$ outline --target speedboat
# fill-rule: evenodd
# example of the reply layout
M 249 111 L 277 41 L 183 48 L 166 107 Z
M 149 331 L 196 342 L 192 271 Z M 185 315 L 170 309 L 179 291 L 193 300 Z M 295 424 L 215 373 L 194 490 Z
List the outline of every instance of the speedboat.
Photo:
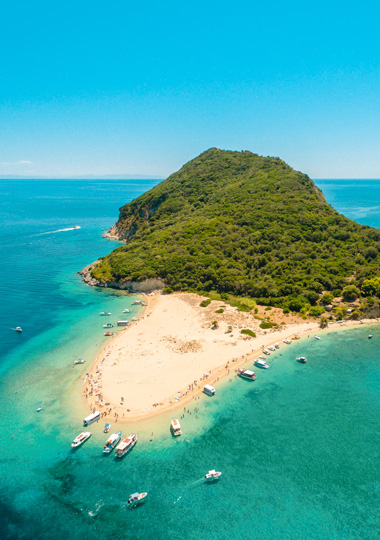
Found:
M 116 432 L 118 433 L 113 433 L 106 442 L 104 446 L 103 453 L 105 454 L 109 454 L 118 443 L 120 441 L 121 437 L 121 432 Z
M 115 455 L 117 458 L 121 458 L 126 454 L 134 447 L 137 442 L 138 438 L 138 434 L 131 434 L 116 446 Z
M 148 494 L 147 492 L 139 493 L 136 492 L 136 493 L 131 494 L 128 501 L 128 504 L 135 505 L 139 504 L 145 500 Z
M 100 312 L 99 315 L 106 316 L 112 315 L 111 314 L 111 312 L 103 311 L 104 312 Z
M 178 420 L 179 419 L 172 419 L 171 424 L 171 429 L 174 436 L 178 436 L 182 434 L 181 426 Z
M 242 377 L 243 378 L 250 380 L 254 380 L 256 379 L 256 375 L 255 372 L 245 369 L 240 368 L 239 370 L 238 368 L 238 375 Z
M 37 412 L 39 412 L 43 409 L 41 408 L 43 407 L 39 406 L 36 411 Z
M 20 327 L 16 327 L 15 330 L 20 333 L 22 332 L 22 328 Z
M 263 349 L 262 352 L 266 355 L 270 355 L 270 353 L 267 349 Z
M 210 481 L 211 480 L 218 480 L 222 474 L 222 473 L 215 470 L 211 470 L 205 475 L 205 479 Z
M 313 337 L 317 340 L 318 340 L 322 339 L 317 335 L 316 335 Z
M 129 309 L 125 309 L 124 308 L 123 313 L 128 313 L 131 311 Z
M 142 301 L 136 300 L 132 302 L 132 305 L 142 305 Z
M 300 336 L 298 335 L 296 335 L 291 338 L 294 340 L 299 340 L 300 338 Z
M 370 335 L 369 334 L 368 339 L 370 339 L 374 336 L 372 335 Z
M 77 225 L 78 226 L 74 226 L 73 229 L 80 229 L 81 227 Z
M 275 343 L 275 348 L 277 349 L 281 348 L 280 347 L 279 343 Z
M 108 433 L 110 431 L 111 425 L 110 423 L 106 423 L 104 429 L 104 433 Z
M 85 441 L 91 437 L 92 433 L 90 432 L 81 432 L 73 441 L 71 445 L 73 449 L 74 448 L 81 446 Z
M 108 337 L 113 335 L 113 332 L 107 331 L 103 334 Z
M 112 323 L 108 323 L 104 325 L 103 324 L 103 328 L 112 328 L 113 326 L 113 324 Z
M 261 368 L 268 369 L 269 366 L 268 366 L 264 360 L 259 358 L 260 359 L 255 360 L 254 363 L 256 366 Z
M 268 350 L 272 351 L 273 353 L 275 351 L 275 347 L 271 345 L 269 347 L 268 345 Z
M 288 345 L 292 343 L 291 342 L 289 339 L 284 339 L 283 342 L 284 343 Z
M 297 361 L 301 363 L 305 363 L 307 362 L 307 358 L 302 356 L 303 357 L 300 357 L 296 358 Z
M 260 359 L 265 361 L 266 359 L 264 356 L 260 355 L 259 358 Z
M 84 359 L 80 358 L 74 361 L 74 365 L 82 364 L 86 361 Z

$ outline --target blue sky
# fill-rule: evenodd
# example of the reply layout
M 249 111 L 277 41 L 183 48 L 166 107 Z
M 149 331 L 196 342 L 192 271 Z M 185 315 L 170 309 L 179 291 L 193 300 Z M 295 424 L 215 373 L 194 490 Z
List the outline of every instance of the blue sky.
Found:
M 380 34 L 378 28 L 379 8 L 366 2 L 354 5 L 346 2 L 250 2 L 196 1 L 189 2 L 73 1 L 58 3 L 44 1 L 16 0 L 2 5 L 0 41 L 0 175 L 22 175 L 59 177 L 92 174 L 144 174 L 151 177 L 164 177 L 209 147 L 238 150 L 247 149 L 260 154 L 279 156 L 295 168 L 315 178 L 380 178 Z

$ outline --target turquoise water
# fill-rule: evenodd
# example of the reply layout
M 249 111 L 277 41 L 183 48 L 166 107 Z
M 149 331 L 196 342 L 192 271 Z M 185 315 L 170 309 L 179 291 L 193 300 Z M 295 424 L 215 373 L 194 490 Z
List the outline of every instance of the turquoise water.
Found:
M 69 443 L 81 430 L 81 420 L 87 411 L 80 397 L 81 379 L 88 365 L 72 367 L 73 360 L 81 356 L 89 363 L 104 340 L 100 311 L 107 310 L 116 318 L 133 300 L 124 293 L 87 288 L 75 273 L 87 263 L 110 251 L 116 244 L 102 239 L 101 232 L 115 222 L 119 206 L 153 186 L 155 182 L 65 181 L 0 181 L 2 233 L 0 237 L 3 352 L 0 363 L 0 390 L 2 413 L 0 420 L 0 537 L 10 539 L 139 539 L 197 539 L 206 536 L 212 539 L 379 539 L 380 524 L 378 509 L 380 500 L 380 368 L 378 360 L 379 328 L 371 327 L 374 338 L 368 341 L 368 327 L 322 333 L 320 342 L 311 338 L 281 349 L 270 357 L 270 369 L 259 373 L 255 383 L 239 380 L 222 383 L 214 399 L 204 397 L 197 401 L 198 412 L 187 413 L 181 422 L 184 434 L 179 440 L 171 438 L 168 429 L 171 415 L 139 425 L 121 426 L 125 435 L 137 428 L 141 439 L 132 452 L 118 463 L 112 455 L 103 458 L 101 451 L 105 438 L 100 425 L 92 425 L 93 437 L 74 453 Z M 380 182 L 370 181 L 371 190 L 361 190 L 355 181 L 317 181 L 330 203 L 349 217 L 380 227 L 380 215 L 373 209 L 380 204 Z M 130 492 L 149 491 L 148 502 L 133 511 L 126 506 Z M 224 472 L 219 484 L 205 485 L 203 474 L 212 467 Z M 294 361 L 301 353 L 310 359 L 305 366 Z M 79 224 L 81 230 L 52 232 Z M 22 336 L 9 329 L 22 325 Z M 35 413 L 41 403 L 43 411 Z

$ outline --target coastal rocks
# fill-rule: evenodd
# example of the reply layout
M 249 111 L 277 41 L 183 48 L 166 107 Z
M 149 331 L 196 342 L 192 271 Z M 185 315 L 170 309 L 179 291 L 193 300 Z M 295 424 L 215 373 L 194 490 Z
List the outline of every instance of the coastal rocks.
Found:
M 111 288 L 129 291 L 132 293 L 148 293 L 157 290 L 161 290 L 165 287 L 165 283 L 161 280 L 157 278 L 147 279 L 141 282 L 131 281 L 112 282 L 100 281 L 92 276 L 91 273 L 92 269 L 101 261 L 97 260 L 79 271 L 78 274 L 82 276 L 83 281 L 90 286 L 94 286 L 106 288 Z

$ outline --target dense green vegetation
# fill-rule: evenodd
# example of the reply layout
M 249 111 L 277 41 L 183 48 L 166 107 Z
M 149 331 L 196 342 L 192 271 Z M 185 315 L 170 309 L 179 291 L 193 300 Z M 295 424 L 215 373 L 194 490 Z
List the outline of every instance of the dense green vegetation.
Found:
M 256 336 L 255 332 L 251 331 L 253 330 L 247 329 L 242 329 L 241 332 L 241 334 L 247 335 L 251 337 L 255 338 Z
M 92 271 L 93 277 L 106 282 L 138 281 L 158 277 L 166 283 L 166 292 L 180 290 L 197 291 L 207 295 L 213 290 L 223 299 L 247 297 L 246 310 L 252 309 L 251 298 L 262 304 L 276 306 L 298 312 L 316 305 L 322 292 L 332 292 L 323 299 L 329 302 L 338 292 L 348 301 L 368 291 L 374 294 L 380 290 L 379 282 L 372 279 L 380 273 L 380 231 L 360 225 L 342 216 L 326 203 L 322 194 L 309 177 L 294 170 L 278 158 L 261 157 L 250 152 L 234 152 L 210 149 L 188 163 L 179 171 L 140 197 L 121 208 L 119 221 L 116 225 L 118 234 L 128 242 L 107 256 Z

